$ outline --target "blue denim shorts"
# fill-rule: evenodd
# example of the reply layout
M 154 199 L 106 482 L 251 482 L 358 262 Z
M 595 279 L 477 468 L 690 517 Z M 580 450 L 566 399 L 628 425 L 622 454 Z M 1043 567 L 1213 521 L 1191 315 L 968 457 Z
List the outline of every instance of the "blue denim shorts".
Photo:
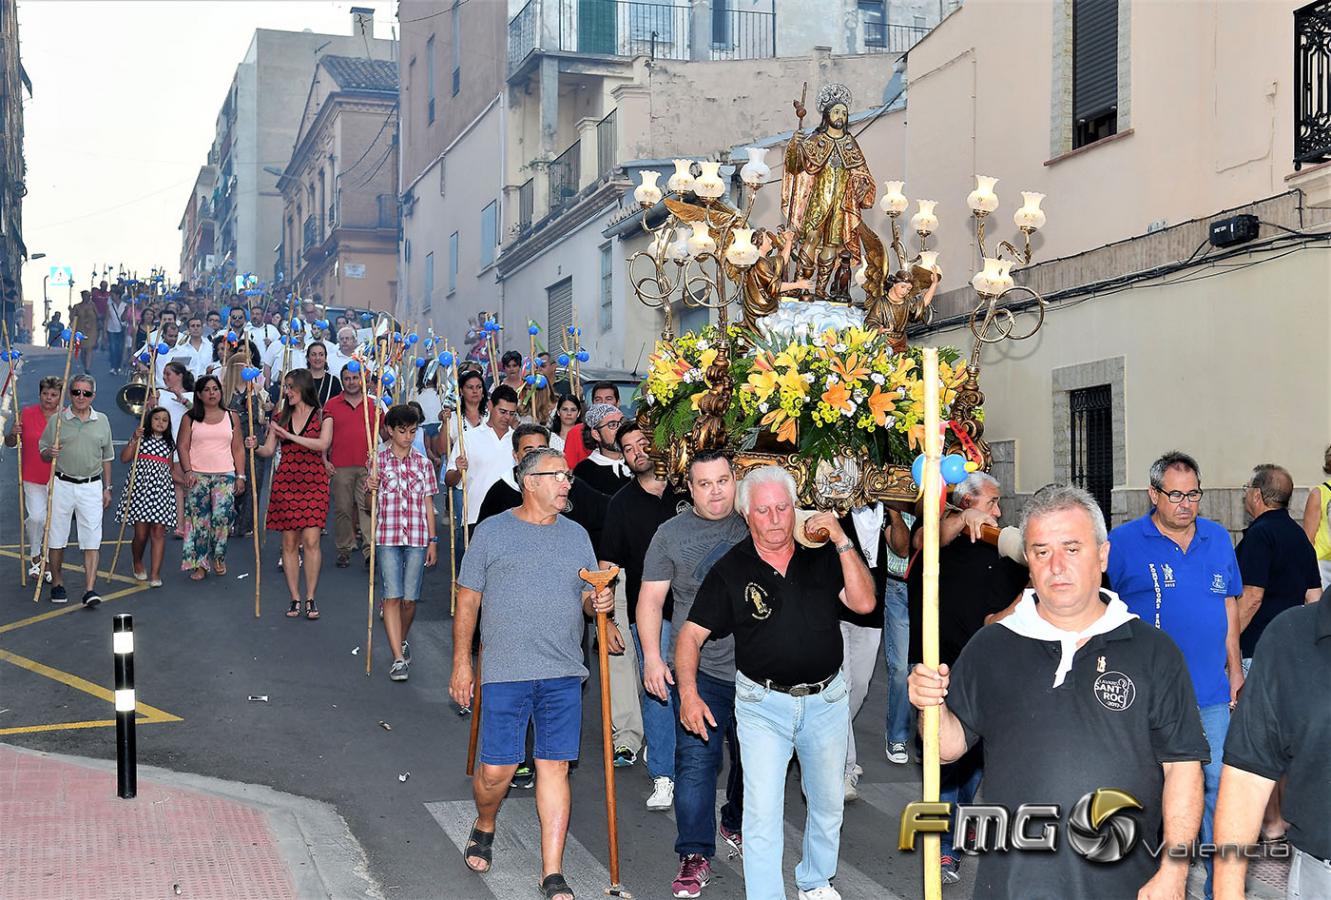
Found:
M 377 545 L 376 550 L 376 563 L 382 574 L 383 596 L 387 599 L 399 599 L 414 602 L 419 601 L 427 548 L 389 545 Z
M 534 727 L 533 755 L 537 760 L 570 761 L 578 758 L 582 713 L 581 680 L 577 675 L 560 678 L 529 681 L 487 683 L 482 686 L 480 753 L 481 763 L 494 766 L 516 765 L 524 760 L 527 729 L 530 722 Z

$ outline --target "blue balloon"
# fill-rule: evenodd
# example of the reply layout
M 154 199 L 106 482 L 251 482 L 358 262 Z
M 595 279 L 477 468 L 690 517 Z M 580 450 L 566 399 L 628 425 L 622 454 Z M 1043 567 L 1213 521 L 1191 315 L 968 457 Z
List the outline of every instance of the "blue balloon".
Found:
M 912 477 L 916 484 L 922 487 L 923 485 L 924 467 L 926 459 L 925 454 L 919 454 L 914 461 L 911 468 Z
M 140 363 L 146 364 L 150 361 L 150 357 L 149 353 L 145 351 L 139 354 L 138 359 Z
M 372 321 L 374 317 L 371 313 L 365 312 L 360 314 L 361 323 L 367 323 Z
M 170 351 L 170 347 L 167 343 L 163 341 L 157 345 L 157 350 L 158 354 L 165 354 Z
M 965 481 L 969 474 L 966 469 L 967 460 L 962 454 L 948 454 L 941 459 L 941 471 L 944 481 L 950 485 L 955 485 Z
M 539 332 L 539 328 L 535 325 L 529 325 L 528 331 L 529 335 L 536 336 Z
M 560 354 L 557 358 L 558 365 L 563 366 L 567 366 L 570 362 L 570 356 L 567 354 Z
M 568 335 L 572 336 L 575 334 L 575 330 L 573 326 L 568 326 L 567 331 Z
M 249 367 L 242 368 L 242 379 L 247 382 L 253 381 L 256 375 L 256 370 Z
M 9 351 L 0 351 L 0 361 L 9 361 L 11 357 Z
M 11 358 L 18 359 L 22 357 L 22 352 L 18 350 L 12 350 L 11 353 Z
M 536 386 L 539 388 L 544 388 L 547 386 L 548 382 L 545 376 L 538 374 L 536 377 Z
M 288 345 L 290 339 L 286 335 L 280 336 L 280 343 L 284 346 Z
M 391 371 L 385 371 L 382 377 L 382 381 L 386 386 L 390 386 L 394 384 L 396 379 Z
M 394 343 L 402 343 L 403 339 L 401 332 L 393 332 L 392 339 Z
M 424 345 L 425 350 L 428 351 L 432 349 L 434 345 L 434 340 L 431 338 L 427 338 Z
M 524 381 L 529 385 L 535 385 L 535 376 L 529 374 L 524 377 Z
M 74 337 L 76 341 L 82 341 L 85 339 L 85 335 L 81 332 L 76 332 Z
M 346 364 L 347 370 L 354 373 L 359 373 L 361 370 L 361 363 L 356 360 L 352 360 Z
M 447 367 L 451 367 L 454 362 L 454 356 L 452 352 L 448 351 L 444 351 L 439 358 L 442 364 Z
M 576 357 L 578 361 L 584 363 L 589 361 L 590 355 L 588 351 L 582 350 L 577 353 Z
M 293 331 L 299 331 L 302 329 L 302 325 L 301 321 L 297 318 L 293 318 L 291 321 L 290 326 Z
M 581 328 L 575 328 L 573 333 L 577 336 L 581 336 Z
M 419 335 L 413 332 L 407 335 L 406 341 L 408 345 L 414 346 L 419 340 Z
M 424 368 L 426 364 L 426 359 L 422 357 L 418 357 L 415 361 L 416 368 Z
M 385 390 L 382 396 L 382 401 L 387 405 L 391 406 L 393 400 L 391 391 Z
M 321 320 L 316 320 L 315 324 L 319 329 L 324 330 L 328 329 L 330 325 L 329 321 L 326 319 L 319 319 Z
M 238 337 L 237 333 L 233 330 L 229 330 L 227 333 L 227 340 L 234 343 L 238 341 Z

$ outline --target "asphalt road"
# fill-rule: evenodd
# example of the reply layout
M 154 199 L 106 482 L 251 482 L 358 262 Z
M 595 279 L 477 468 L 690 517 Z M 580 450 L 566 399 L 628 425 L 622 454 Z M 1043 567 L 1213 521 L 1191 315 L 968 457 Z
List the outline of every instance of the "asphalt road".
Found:
M 137 692 L 141 704 L 138 743 L 140 762 L 185 772 L 262 785 L 334 804 L 366 851 L 371 873 L 389 898 L 501 898 L 532 895 L 538 875 L 533 795 L 516 789 L 502 813 L 496 872 L 482 879 L 464 868 L 458 848 L 472 817 L 469 782 L 464 773 L 469 720 L 458 717 L 447 696 L 451 651 L 447 564 L 430 575 L 411 636 L 414 659 L 408 683 L 388 681 L 386 639 L 375 620 L 373 677 L 365 677 L 367 590 L 364 568 L 334 569 L 331 538 L 325 539 L 319 622 L 285 619 L 287 592 L 276 566 L 278 541 L 270 537 L 262 551 L 262 617 L 254 618 L 254 552 L 251 538 L 232 542 L 228 576 L 194 583 L 179 571 L 179 542 L 169 541 L 162 589 L 148 590 L 129 579 L 128 544 L 121 553 L 119 581 L 100 583 L 106 602 L 96 610 L 31 602 L 31 588 L 19 588 L 16 452 L 9 450 L 0 466 L 0 502 L 9 513 L 0 518 L 0 739 L 21 746 L 93 757 L 114 757 L 112 711 L 104 692 L 112 682 L 111 616 L 122 611 L 135 615 Z M 847 806 L 838 885 L 846 897 L 918 896 L 918 859 L 894 851 L 901 802 L 919 789 L 917 766 L 894 767 L 883 757 L 884 686 L 881 665 L 857 725 L 865 799 Z M 618 771 L 621 880 L 638 897 L 667 897 L 676 864 L 672 815 L 644 810 L 651 782 L 642 764 Z M 582 766 L 573 776 L 574 801 L 567 875 L 583 897 L 595 896 L 607 883 L 607 837 L 600 753 L 599 703 L 594 672 L 585 695 Z M 124 380 L 99 369 L 96 408 L 111 415 L 118 441 L 128 438 L 134 421 L 114 408 L 114 392 Z M 720 861 L 705 898 L 742 898 L 740 860 Z M 787 871 L 794 868 L 803 813 L 794 776 L 787 783 Z M 34 401 L 39 376 L 59 371 L 64 359 L 32 353 L 20 389 L 23 404 Z M 108 514 L 101 568 L 108 566 L 117 530 Z M 117 503 L 127 468 L 116 463 Z M 66 583 L 78 585 L 80 575 L 69 570 Z M 967 896 L 965 884 L 948 897 Z

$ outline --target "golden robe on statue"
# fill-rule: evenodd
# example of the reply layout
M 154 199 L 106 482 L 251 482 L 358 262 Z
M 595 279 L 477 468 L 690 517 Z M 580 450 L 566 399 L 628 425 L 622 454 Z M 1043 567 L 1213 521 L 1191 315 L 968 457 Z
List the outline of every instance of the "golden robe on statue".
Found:
M 807 135 L 797 132 L 787 145 L 782 186 L 782 207 L 788 225 L 799 237 L 799 278 L 816 278 L 818 296 L 826 296 L 827 283 L 837 256 L 843 249 L 849 252 L 853 262 L 858 263 L 863 258 L 859 230 L 862 210 L 872 207 L 876 193 L 875 183 L 855 138 L 840 128 L 828 128 L 825 119 L 824 125 Z

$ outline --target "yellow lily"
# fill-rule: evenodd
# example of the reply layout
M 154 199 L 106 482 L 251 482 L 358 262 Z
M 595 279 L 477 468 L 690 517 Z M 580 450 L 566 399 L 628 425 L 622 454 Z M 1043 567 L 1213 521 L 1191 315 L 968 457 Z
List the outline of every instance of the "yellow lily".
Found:
M 834 358 L 831 362 L 831 370 L 845 382 L 849 383 L 858 381 L 868 376 L 869 372 L 868 368 L 862 364 L 859 354 L 852 353 L 844 359 Z
M 750 372 L 744 389 L 754 394 L 760 403 L 766 401 L 778 385 L 779 377 L 775 372 L 768 369 L 761 369 L 756 365 L 754 370 Z
M 798 419 L 790 416 L 783 408 L 777 408 L 766 414 L 760 422 L 761 426 L 767 427 L 780 440 L 794 443 L 797 439 L 798 429 Z

